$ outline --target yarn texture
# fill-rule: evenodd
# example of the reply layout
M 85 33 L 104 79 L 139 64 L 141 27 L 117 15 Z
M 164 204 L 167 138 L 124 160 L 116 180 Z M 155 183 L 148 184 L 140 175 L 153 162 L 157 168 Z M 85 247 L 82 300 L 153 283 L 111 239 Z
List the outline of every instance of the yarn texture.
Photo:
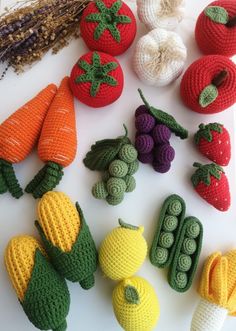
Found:
M 158 28 L 151 31 L 139 40 L 136 46 L 133 58 L 133 66 L 136 73 L 140 80 L 145 84 L 158 87 L 168 85 L 179 77 L 183 70 L 187 55 L 187 50 L 180 36 L 175 33 Z
M 236 251 L 233 250 L 224 255 L 219 252 L 213 253 L 206 261 L 204 266 L 198 291 L 202 299 L 201 300 L 193 316 L 191 327 L 191 331 L 220 331 L 222 327 L 227 314 L 235 316 L 236 312 L 236 290 L 235 292 L 236 284 Z
M 235 1 L 225 0 L 221 0 L 219 1 L 215 1 L 209 4 L 200 15 L 198 18 L 195 30 L 195 35 L 196 41 L 201 51 L 205 54 L 217 54 L 226 56 L 231 57 L 236 54 L 236 23 L 235 19 L 236 15 L 236 5 Z
M 172 30 L 176 28 L 183 18 L 185 13 L 185 0 L 137 0 L 138 17 L 142 23 L 144 23 L 149 30 L 152 30 L 156 28 L 160 28 L 168 30 Z
M 94 241 L 85 220 L 81 209 L 77 203 L 76 208 L 75 208 L 69 197 L 63 193 L 57 192 L 47 192 L 39 202 L 38 209 L 39 222 L 35 222 L 38 229 L 46 250 L 56 270 L 65 278 L 73 282 L 79 282 L 84 289 L 88 289 L 94 286 L 94 274 L 97 268 L 97 253 Z
M 29 236 L 21 236 L 12 238 L 7 247 L 5 253 L 5 262 L 8 273 L 24 311 L 33 325 L 41 330 L 65 331 L 67 327 L 66 321 L 66 317 L 69 311 L 70 301 L 69 292 L 65 281 L 53 268 L 47 260 L 43 249 L 37 241 L 37 240 Z
M 187 107 L 196 112 L 204 114 L 212 114 L 220 112 L 232 106 L 236 101 L 236 65 L 229 59 L 220 55 L 210 55 L 201 58 L 191 64 L 183 76 L 181 83 L 180 91 L 183 102 Z M 227 75 L 222 78 L 224 79 L 220 79 L 223 71 L 227 71 Z

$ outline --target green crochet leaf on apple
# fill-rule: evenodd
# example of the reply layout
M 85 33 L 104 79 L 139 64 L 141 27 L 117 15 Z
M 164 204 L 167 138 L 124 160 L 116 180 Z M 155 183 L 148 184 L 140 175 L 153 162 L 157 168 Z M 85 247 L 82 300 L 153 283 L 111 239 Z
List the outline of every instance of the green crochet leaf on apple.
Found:
M 218 95 L 218 90 L 216 86 L 212 84 L 211 84 L 207 86 L 206 86 L 201 93 L 199 99 L 199 103 L 201 107 L 205 108 L 211 104 L 217 99 Z
M 129 285 L 125 287 L 125 298 L 128 303 L 133 304 L 139 304 L 140 300 L 138 292 L 135 287 Z
M 216 23 L 223 24 L 227 24 L 229 20 L 229 16 L 227 11 L 222 7 L 218 6 L 210 6 L 206 8 L 204 12 L 206 16 L 207 16 L 213 21 Z

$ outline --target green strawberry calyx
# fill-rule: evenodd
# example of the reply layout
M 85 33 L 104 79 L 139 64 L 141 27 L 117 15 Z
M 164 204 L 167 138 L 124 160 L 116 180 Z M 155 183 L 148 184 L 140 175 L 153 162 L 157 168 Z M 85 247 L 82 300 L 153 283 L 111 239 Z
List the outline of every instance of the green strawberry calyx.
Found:
M 209 85 L 208 85 L 201 91 L 199 99 L 199 105 L 203 108 L 205 108 L 212 104 L 218 97 L 219 93 L 218 88 L 224 83 L 228 76 L 228 71 L 227 69 L 223 69 L 214 77 Z
M 223 125 L 218 123 L 210 123 L 206 125 L 202 124 L 199 125 L 199 129 L 197 133 L 195 134 L 194 139 L 196 145 L 199 145 L 201 139 L 203 139 L 209 142 L 212 142 L 213 138 L 212 131 L 216 132 L 220 134 L 223 132 Z
M 105 30 L 109 30 L 109 31 L 114 39 L 119 43 L 120 43 L 121 39 L 121 37 L 119 29 L 117 28 L 117 24 L 128 24 L 132 22 L 131 18 L 129 16 L 123 15 L 119 15 L 118 13 L 122 6 L 122 1 L 118 0 L 112 4 L 111 8 L 106 7 L 106 6 L 103 1 L 97 0 L 95 4 L 99 12 L 90 14 L 86 17 L 86 21 L 89 22 L 94 22 L 98 23 L 98 24 L 94 32 L 94 38 L 96 41 L 100 39 Z
M 101 59 L 100 55 L 96 52 L 94 52 L 92 56 L 92 64 L 90 64 L 84 60 L 79 60 L 77 64 L 79 68 L 83 70 L 85 72 L 77 77 L 76 76 L 75 83 L 77 84 L 89 82 L 91 83 L 90 91 L 90 95 L 95 98 L 100 89 L 101 84 L 106 84 L 110 86 L 117 86 L 118 83 L 116 79 L 110 75 L 108 74 L 113 70 L 117 69 L 118 65 L 118 63 L 114 62 L 108 62 L 104 64 L 101 64 Z
M 208 17 L 214 22 L 216 23 L 225 25 L 230 28 L 236 26 L 236 16 L 230 18 L 228 13 L 226 9 L 220 6 L 209 6 L 204 10 L 204 14 Z
M 223 168 L 218 165 L 214 163 L 203 165 L 199 163 L 196 162 L 192 165 L 197 168 L 198 168 L 191 178 L 192 183 L 195 188 L 199 183 L 203 182 L 206 186 L 210 186 L 211 184 L 211 177 L 213 177 L 219 181 L 220 181 L 221 177 L 224 172 Z

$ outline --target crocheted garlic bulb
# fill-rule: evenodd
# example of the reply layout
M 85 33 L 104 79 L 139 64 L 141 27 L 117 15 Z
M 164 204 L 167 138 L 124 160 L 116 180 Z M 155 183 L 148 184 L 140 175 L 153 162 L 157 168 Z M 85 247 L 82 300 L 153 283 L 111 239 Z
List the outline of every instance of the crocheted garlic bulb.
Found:
M 193 316 L 191 327 L 191 331 L 217 331 L 221 330 L 225 319 L 228 314 L 236 317 L 236 250 L 228 252 L 224 257 L 218 252 L 211 255 L 206 261 L 202 275 L 199 289 L 199 293 L 202 298 Z
M 137 0 L 138 15 L 141 22 L 145 24 L 147 28 L 151 30 L 157 28 L 161 28 L 169 30 L 175 29 L 179 23 L 183 18 L 185 13 L 185 0 Z
M 148 85 L 156 86 L 156 87 L 168 85 L 179 77 L 183 70 L 187 54 L 186 48 L 180 36 L 175 33 L 161 29 L 155 29 L 150 32 L 139 40 L 136 46 L 133 61 L 134 70 L 142 82 Z

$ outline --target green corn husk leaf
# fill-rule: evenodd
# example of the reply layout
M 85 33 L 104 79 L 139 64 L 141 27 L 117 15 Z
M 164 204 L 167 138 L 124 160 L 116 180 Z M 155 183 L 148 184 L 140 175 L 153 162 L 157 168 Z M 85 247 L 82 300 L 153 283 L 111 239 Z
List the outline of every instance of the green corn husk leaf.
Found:
M 56 272 L 52 266 L 38 249 L 35 251 L 35 263 L 29 284 L 23 301 L 21 304 L 27 316 L 34 326 L 42 330 L 66 330 L 66 316 L 68 315 L 70 303 L 70 297 L 67 285 L 64 279 Z
M 85 289 L 91 288 L 94 284 L 94 277 L 93 275 L 97 268 L 98 260 L 96 247 L 88 226 L 87 225 L 85 220 L 81 209 L 78 203 L 76 205 L 80 218 L 81 222 L 81 226 L 79 234 L 76 241 L 73 246 L 70 252 L 64 252 L 59 248 L 53 245 L 46 237 L 38 221 L 34 222 L 38 230 L 42 240 L 47 253 L 49 256 L 55 268 L 64 278 L 73 282 L 79 282 L 81 286 Z

